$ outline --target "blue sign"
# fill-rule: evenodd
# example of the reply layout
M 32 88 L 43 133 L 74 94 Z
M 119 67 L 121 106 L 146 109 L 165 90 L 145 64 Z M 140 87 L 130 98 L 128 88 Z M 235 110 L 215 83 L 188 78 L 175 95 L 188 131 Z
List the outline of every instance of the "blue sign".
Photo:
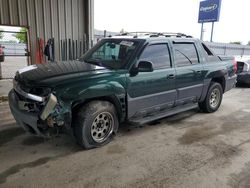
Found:
M 202 1 L 200 2 L 199 13 L 198 23 L 210 22 L 214 22 L 219 21 L 220 10 L 221 4 L 221 0 L 205 0 L 207 1 Z

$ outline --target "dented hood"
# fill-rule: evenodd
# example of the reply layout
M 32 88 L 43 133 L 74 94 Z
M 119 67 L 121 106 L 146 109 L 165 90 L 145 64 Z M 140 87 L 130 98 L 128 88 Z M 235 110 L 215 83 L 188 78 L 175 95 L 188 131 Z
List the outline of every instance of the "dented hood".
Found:
M 15 80 L 26 85 L 54 85 L 72 78 L 83 77 L 84 75 L 101 73 L 104 72 L 109 72 L 109 70 L 103 67 L 96 66 L 82 62 L 78 61 L 69 61 L 65 62 L 55 62 L 43 64 L 31 65 L 17 71 L 15 78 Z

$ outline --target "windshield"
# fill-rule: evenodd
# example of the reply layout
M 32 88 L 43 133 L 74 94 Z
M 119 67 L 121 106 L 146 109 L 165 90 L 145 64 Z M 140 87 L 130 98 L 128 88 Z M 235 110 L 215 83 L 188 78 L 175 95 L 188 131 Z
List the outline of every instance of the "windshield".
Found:
M 112 39 L 108 40 L 104 40 L 99 43 L 91 50 L 79 60 L 85 61 L 84 62 L 104 67 L 111 69 L 119 69 L 124 67 L 128 62 L 132 54 L 133 54 L 137 47 L 139 42 L 137 41 L 128 40 L 124 39 Z

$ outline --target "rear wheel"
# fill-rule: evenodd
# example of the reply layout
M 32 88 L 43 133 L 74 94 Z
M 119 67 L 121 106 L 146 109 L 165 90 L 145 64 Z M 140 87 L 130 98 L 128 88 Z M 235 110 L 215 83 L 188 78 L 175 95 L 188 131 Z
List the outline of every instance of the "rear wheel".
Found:
M 199 103 L 199 108 L 205 112 L 210 113 L 217 111 L 217 110 L 220 106 L 221 102 L 222 102 L 223 92 L 221 84 L 220 84 L 216 82 L 212 82 L 210 85 L 210 86 L 205 99 L 204 101 Z
M 109 102 L 105 101 L 92 101 L 82 107 L 78 113 L 73 126 L 75 136 L 78 143 L 85 148 L 89 149 L 102 146 L 110 142 L 114 134 L 117 132 L 119 123 L 114 105 Z

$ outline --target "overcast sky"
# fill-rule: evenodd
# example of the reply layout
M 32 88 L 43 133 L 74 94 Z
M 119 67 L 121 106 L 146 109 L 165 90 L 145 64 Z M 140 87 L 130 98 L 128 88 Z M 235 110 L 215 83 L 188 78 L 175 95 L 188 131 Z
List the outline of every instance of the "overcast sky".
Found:
M 201 24 L 198 24 L 198 12 L 200 0 L 95 0 L 94 24 L 96 29 L 120 32 L 122 28 L 126 31 L 135 31 L 180 32 L 188 34 L 198 38 L 200 38 Z M 220 19 L 214 26 L 214 35 L 213 42 L 225 42 L 240 41 L 246 44 L 250 39 L 250 0 L 222 0 Z M 207 23 L 203 25 L 205 30 L 204 39 L 206 41 L 210 40 L 211 23 Z

